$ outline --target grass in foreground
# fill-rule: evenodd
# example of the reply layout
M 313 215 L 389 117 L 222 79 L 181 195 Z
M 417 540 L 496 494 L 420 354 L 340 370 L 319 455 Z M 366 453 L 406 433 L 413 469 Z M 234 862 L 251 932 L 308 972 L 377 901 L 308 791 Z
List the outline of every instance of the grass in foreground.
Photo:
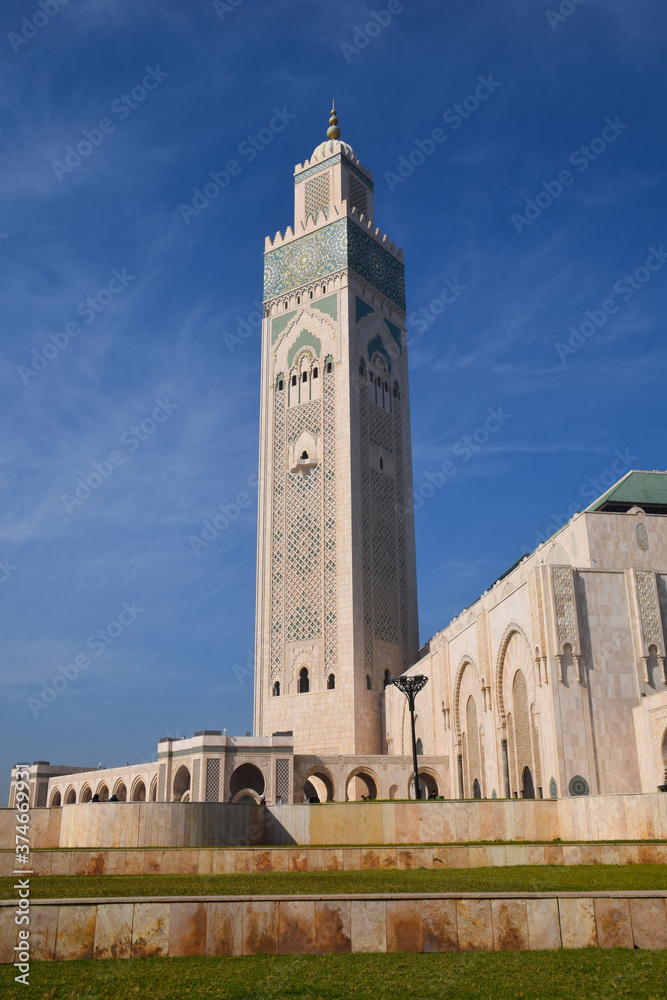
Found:
M 263 956 L 236 958 L 137 959 L 133 960 L 34 963 L 31 969 L 30 996 L 36 1000 L 115 1000 L 119 998 L 149 998 L 153 1000 L 188 1000 L 194 998 L 229 1000 L 403 1000 L 429 1000 L 433 998 L 491 1000 L 618 1000 L 664 1000 L 667 975 L 667 953 L 591 949 L 579 951 L 406 955 Z M 0 987 L 4 996 L 16 996 L 23 987 L 13 983 L 13 967 L 1 966 Z
M 426 869 L 212 875 L 151 875 L 32 877 L 31 894 L 33 899 L 46 898 L 202 895 L 273 895 L 426 892 L 529 892 L 550 891 L 645 890 L 667 889 L 667 865 L 599 866 L 519 866 L 432 870 Z M 0 899 L 15 899 L 14 878 L 2 878 L 0 882 Z

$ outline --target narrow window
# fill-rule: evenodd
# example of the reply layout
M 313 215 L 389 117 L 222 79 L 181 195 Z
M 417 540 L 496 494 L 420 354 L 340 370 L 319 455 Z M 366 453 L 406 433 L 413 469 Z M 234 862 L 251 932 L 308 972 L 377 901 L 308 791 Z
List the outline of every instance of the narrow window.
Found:
M 310 290 L 309 295 L 309 299 L 313 300 L 313 292 L 314 291 Z
M 273 686 L 273 696 L 275 697 L 280 696 L 280 682 L 276 681 Z
M 287 310 L 288 308 L 288 302 L 286 299 L 283 304 L 284 309 Z
M 334 674 L 329 674 L 327 681 L 327 689 L 331 690 L 335 689 L 335 678 Z
M 391 677 L 389 669 L 385 669 L 384 673 L 384 677 L 383 686 L 385 688 L 389 685 L 391 681 Z
M 372 683 L 370 675 L 366 675 L 366 682 L 367 688 L 368 690 L 372 690 Z
M 332 371 L 332 363 L 330 362 L 328 362 L 326 368 L 326 373 L 331 373 Z
M 313 379 L 317 379 L 318 377 L 318 370 L 316 366 L 313 370 L 312 377 Z
M 295 374 L 292 378 L 291 382 L 292 386 L 296 386 L 297 384 L 297 378 Z
M 389 387 L 387 382 L 385 382 L 384 385 L 384 389 L 387 393 L 389 391 Z
M 284 386 L 283 380 L 281 378 L 278 382 L 278 390 L 281 391 L 283 390 Z
M 326 287 L 324 284 L 322 287 L 322 294 L 326 294 Z
M 307 451 L 305 449 L 301 454 L 301 456 L 300 456 L 302 460 L 308 460 L 309 456 Z
M 299 676 L 298 689 L 299 693 L 309 693 L 309 678 L 308 669 L 304 666 L 299 672 Z
M 308 373 L 306 372 L 304 372 L 302 376 L 302 382 L 306 383 L 308 380 Z
M 384 464 L 383 457 L 380 457 L 379 460 L 379 466 L 380 470 L 383 470 L 384 468 Z
M 397 396 L 397 388 L 394 384 L 393 391 L 393 395 L 395 399 Z
M 359 373 L 362 377 L 365 374 L 363 365 L 360 365 L 359 368 Z

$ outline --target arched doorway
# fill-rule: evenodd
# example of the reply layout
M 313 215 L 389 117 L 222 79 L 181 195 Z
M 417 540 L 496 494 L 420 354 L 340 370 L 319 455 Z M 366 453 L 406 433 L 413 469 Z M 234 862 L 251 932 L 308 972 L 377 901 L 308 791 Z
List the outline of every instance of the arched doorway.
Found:
M 65 804 L 76 804 L 76 792 L 74 788 L 70 788 L 66 793 L 65 798 Z
M 154 776 L 151 783 L 150 794 L 150 801 L 157 802 L 157 791 L 158 785 L 157 780 L 157 776 Z
M 439 792 L 437 780 L 433 774 L 420 768 L 419 771 L 419 779 L 420 799 L 426 799 L 438 797 Z M 415 798 L 414 789 L 414 777 L 412 774 L 409 781 L 409 787 L 408 796 L 411 800 Z
M 525 799 L 535 799 L 535 791 L 533 777 L 530 768 L 526 766 L 522 773 L 522 797 Z
M 140 779 L 135 782 L 132 792 L 132 801 L 137 801 L 142 802 L 146 800 L 146 788 L 145 784 L 143 780 Z
M 108 788 L 104 782 L 97 789 L 98 800 L 103 802 L 108 801 L 109 797 L 109 793 Z
M 119 801 L 127 801 L 127 791 L 125 783 L 121 781 L 117 784 L 115 788 L 114 793 Z
M 265 785 L 265 780 L 261 770 L 255 765 L 251 763 L 244 763 L 235 769 L 231 776 L 230 783 L 230 792 L 233 800 L 241 791 L 250 790 L 260 796 L 264 793 Z
M 319 802 L 327 802 L 334 801 L 335 797 L 335 790 L 333 776 L 328 772 L 322 768 L 307 775 L 304 785 L 302 802 L 310 802 L 315 799 Z
M 181 800 L 185 792 L 189 791 L 191 778 L 189 770 L 186 765 L 181 765 L 178 769 L 174 777 L 173 786 L 173 801 L 177 802 Z
M 473 782 L 472 791 L 474 799 L 481 799 L 482 797 L 481 787 L 479 781 L 475 778 Z
M 360 801 L 366 799 L 375 800 L 378 796 L 378 787 L 376 778 L 371 774 L 365 771 L 355 771 L 347 778 L 345 797 L 347 801 Z
M 309 693 L 309 675 L 307 667 L 302 667 L 299 672 L 298 691 L 300 693 Z
M 92 791 L 89 785 L 85 785 L 81 793 L 80 798 L 80 802 L 86 803 L 91 801 L 92 797 Z
M 50 806 L 51 805 L 52 808 L 56 808 L 61 807 L 61 792 L 56 788 L 52 794 Z

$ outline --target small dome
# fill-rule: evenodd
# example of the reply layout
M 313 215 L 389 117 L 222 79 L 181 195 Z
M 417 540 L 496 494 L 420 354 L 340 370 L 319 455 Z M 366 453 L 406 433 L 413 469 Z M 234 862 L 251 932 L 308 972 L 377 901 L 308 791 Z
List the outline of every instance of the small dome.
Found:
M 318 145 L 311 156 L 311 162 L 321 160 L 342 151 L 350 160 L 356 164 L 359 162 L 351 146 L 341 140 L 329 139 Z

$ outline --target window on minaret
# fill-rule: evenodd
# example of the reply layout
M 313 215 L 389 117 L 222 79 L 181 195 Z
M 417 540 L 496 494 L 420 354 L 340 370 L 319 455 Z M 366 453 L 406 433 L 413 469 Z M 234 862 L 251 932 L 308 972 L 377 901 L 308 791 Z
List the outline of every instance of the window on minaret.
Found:
M 304 667 L 300 669 L 299 674 L 298 689 L 299 693 L 309 693 L 309 676 L 308 669 Z
M 308 373 L 306 372 L 304 372 L 302 376 L 302 380 L 305 384 L 308 380 Z
M 335 687 L 335 678 L 334 674 L 329 674 L 327 681 L 327 689 L 331 690 L 336 688 Z
M 273 696 L 275 697 L 280 696 L 280 682 L 276 681 L 273 686 Z
M 331 373 L 332 371 L 332 363 L 330 362 L 328 362 L 326 366 L 326 371 L 327 373 Z
M 368 690 L 372 690 L 372 683 L 370 675 L 366 675 L 366 682 L 367 688 Z
M 383 685 L 385 689 L 391 682 L 391 677 L 389 669 L 385 669 L 384 674 L 384 680 Z
M 295 375 L 293 375 L 291 381 L 292 386 L 296 386 L 297 384 L 297 376 Z
M 313 370 L 312 374 L 312 378 L 315 379 L 319 378 L 318 377 L 318 370 L 316 366 Z
M 384 461 L 383 457 L 380 457 L 379 460 L 379 466 L 380 470 L 383 470 L 384 468 Z

